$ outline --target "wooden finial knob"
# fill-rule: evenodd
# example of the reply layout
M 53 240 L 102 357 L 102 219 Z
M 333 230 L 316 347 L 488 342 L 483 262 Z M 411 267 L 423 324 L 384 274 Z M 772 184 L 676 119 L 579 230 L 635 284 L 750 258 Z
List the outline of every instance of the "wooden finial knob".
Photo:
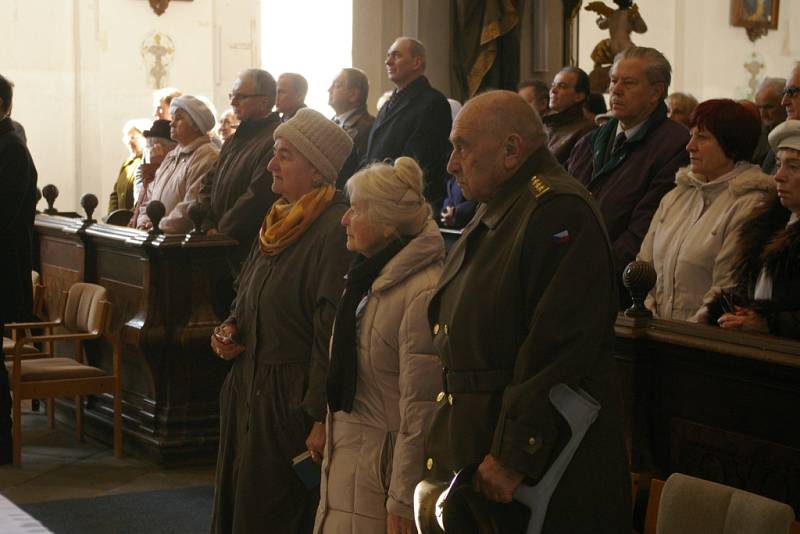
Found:
M 149 233 L 153 235 L 163 234 L 159 227 L 161 219 L 163 218 L 166 212 L 164 204 L 157 200 L 151 200 L 146 207 L 146 214 L 152 223 L 152 227 Z
M 652 317 L 652 312 L 645 307 L 644 302 L 647 295 L 654 286 L 657 279 L 657 274 L 651 263 L 642 261 L 633 261 L 627 265 L 622 275 L 624 287 L 628 289 L 632 299 L 632 305 L 624 312 L 626 316 L 633 317 Z
M 197 235 L 202 235 L 205 233 L 202 228 L 202 225 L 208 214 L 208 205 L 199 201 L 195 201 L 188 207 L 188 216 L 194 222 L 194 227 L 191 233 Z
M 98 204 L 98 199 L 94 194 L 88 193 L 82 196 L 80 200 L 80 204 L 84 210 L 86 214 L 84 221 L 90 223 L 96 221 L 91 217 Z
M 44 210 L 44 214 L 53 215 L 57 214 L 57 210 L 53 207 L 55 201 L 59 194 L 59 190 L 56 186 L 52 184 L 47 184 L 42 190 L 42 194 L 48 204 L 48 208 Z

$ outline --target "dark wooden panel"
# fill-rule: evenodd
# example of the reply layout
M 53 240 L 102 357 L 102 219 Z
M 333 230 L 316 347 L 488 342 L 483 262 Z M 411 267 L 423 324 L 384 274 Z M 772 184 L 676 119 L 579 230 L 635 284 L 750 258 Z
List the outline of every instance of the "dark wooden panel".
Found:
M 630 447 L 632 470 L 663 478 L 676 471 L 720 482 L 789 503 L 800 513 L 800 388 L 800 343 L 792 340 L 724 331 L 703 325 L 654 320 L 633 320 L 620 316 L 617 322 L 617 360 L 625 403 L 626 435 Z
M 677 417 L 671 421 L 672 434 L 671 441 L 672 456 L 670 464 L 671 470 L 740 488 L 790 504 L 796 510 L 800 509 L 800 449 L 760 439 L 750 435 L 727 431 L 717 427 L 703 425 Z

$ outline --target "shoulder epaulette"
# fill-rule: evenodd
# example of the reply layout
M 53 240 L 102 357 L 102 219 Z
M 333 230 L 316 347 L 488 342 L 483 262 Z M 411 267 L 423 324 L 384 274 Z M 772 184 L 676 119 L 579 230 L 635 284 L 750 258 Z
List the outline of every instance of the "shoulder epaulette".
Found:
M 534 196 L 537 199 L 549 192 L 551 189 L 549 185 L 537 175 L 535 175 L 529 180 L 529 185 Z

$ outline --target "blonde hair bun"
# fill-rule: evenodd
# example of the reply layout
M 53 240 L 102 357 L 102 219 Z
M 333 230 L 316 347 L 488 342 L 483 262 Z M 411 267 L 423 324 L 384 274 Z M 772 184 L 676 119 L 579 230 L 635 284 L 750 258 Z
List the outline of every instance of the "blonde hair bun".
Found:
M 382 163 L 375 163 L 358 172 L 348 180 L 345 189 L 349 196 L 364 200 L 368 204 L 370 217 L 375 221 L 393 227 L 398 235 L 404 237 L 416 236 L 420 232 L 431 215 L 431 210 L 426 202 L 423 192 L 424 188 L 423 171 L 414 159 L 406 156 L 396 158 L 393 165 Z

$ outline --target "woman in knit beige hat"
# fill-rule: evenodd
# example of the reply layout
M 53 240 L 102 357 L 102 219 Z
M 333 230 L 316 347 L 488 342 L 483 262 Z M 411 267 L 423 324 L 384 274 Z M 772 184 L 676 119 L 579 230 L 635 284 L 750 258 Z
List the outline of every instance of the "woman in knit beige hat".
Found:
M 212 532 L 311 532 L 318 491 L 315 483 L 300 478 L 292 465 L 292 458 L 304 453 L 319 464 L 324 446 L 325 395 L 329 338 L 336 309 L 351 256 L 346 247 L 346 234 L 339 222 L 347 209 L 346 198 L 332 186 L 353 145 L 347 133 L 317 112 L 306 108 L 276 129 L 274 155 L 267 166 L 273 177 L 272 190 L 282 197 L 271 207 L 235 285 L 237 292 L 230 315 L 211 338 L 212 349 L 222 358 L 234 362 L 220 394 L 221 422 Z

